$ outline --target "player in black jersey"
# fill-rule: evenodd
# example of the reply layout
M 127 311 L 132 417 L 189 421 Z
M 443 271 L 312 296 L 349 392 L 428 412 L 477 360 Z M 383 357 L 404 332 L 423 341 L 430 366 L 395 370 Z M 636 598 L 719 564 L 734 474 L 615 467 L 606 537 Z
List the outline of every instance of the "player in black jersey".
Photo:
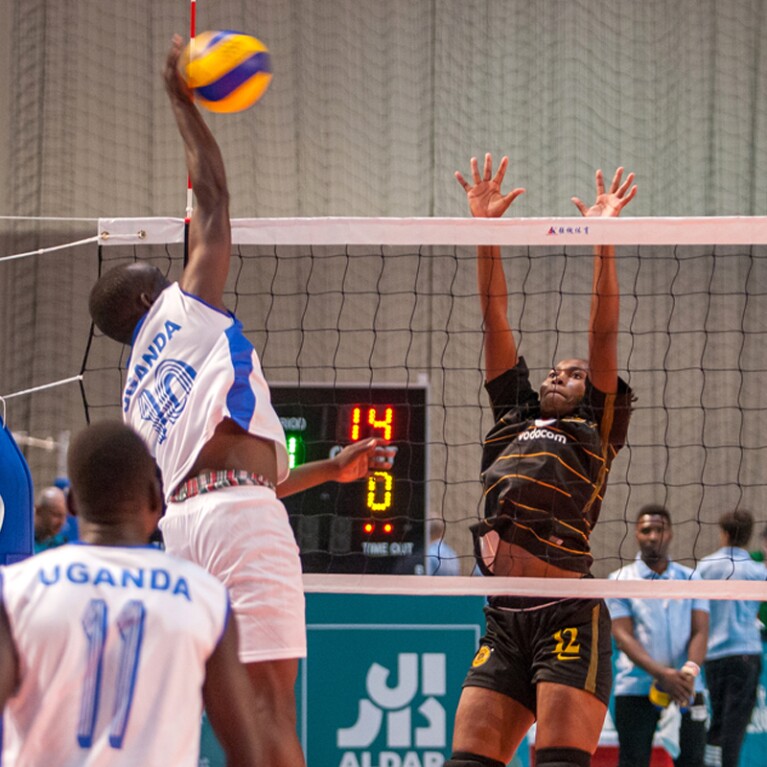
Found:
M 611 462 L 624 442 L 631 411 L 632 391 L 618 376 L 617 345 L 619 310 L 619 290 L 613 246 L 596 246 L 594 259 L 588 359 L 569 358 L 554 365 L 537 393 L 530 385 L 527 365 L 519 355 L 508 317 L 508 294 L 499 246 L 479 246 L 477 255 L 478 285 L 483 318 L 486 385 L 496 422 L 483 444 L 482 472 L 485 494 L 485 519 L 473 527 L 478 564 L 486 575 L 587 578 L 592 560 L 588 537 L 597 520 Z M 452 756 L 445 767 L 504 767 L 536 720 L 536 767 L 587 767 L 597 746 L 611 688 L 611 645 L 609 615 L 602 600 L 491 598 L 486 609 L 487 632 L 468 672 L 456 716 Z M 525 189 L 500 192 L 509 159 L 504 157 L 493 177 L 492 158 L 487 154 L 481 176 L 476 157 L 471 162 L 473 185 L 458 172 L 455 176 L 466 192 L 473 217 L 500 217 Z M 596 201 L 591 207 L 572 197 L 581 214 L 588 217 L 615 217 L 636 194 L 633 173 L 622 180 L 623 168 L 618 168 L 607 191 L 601 170 L 596 173 Z

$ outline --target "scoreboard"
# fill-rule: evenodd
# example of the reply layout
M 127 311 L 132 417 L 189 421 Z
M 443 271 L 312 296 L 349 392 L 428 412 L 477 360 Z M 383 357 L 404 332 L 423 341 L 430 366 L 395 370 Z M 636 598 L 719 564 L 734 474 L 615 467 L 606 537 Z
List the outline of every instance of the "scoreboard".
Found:
M 389 470 L 372 469 L 366 479 L 350 483 L 329 482 L 283 499 L 299 545 L 304 572 L 379 573 L 419 574 L 424 573 L 427 445 L 426 432 L 426 383 L 412 386 L 342 385 L 271 385 L 272 402 L 285 431 L 291 467 L 334 456 L 345 446 L 361 439 L 377 437 L 398 448 L 393 465 Z

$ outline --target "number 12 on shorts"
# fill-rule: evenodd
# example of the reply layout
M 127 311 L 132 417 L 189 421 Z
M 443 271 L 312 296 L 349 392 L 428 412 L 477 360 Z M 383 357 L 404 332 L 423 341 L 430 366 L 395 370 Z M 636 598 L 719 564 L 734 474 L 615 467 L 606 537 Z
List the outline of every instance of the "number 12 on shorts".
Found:
M 132 705 L 145 619 L 145 606 L 140 600 L 130 600 L 117 615 L 116 624 L 120 637 L 120 650 L 115 697 L 109 732 L 109 744 L 116 749 L 121 749 Z M 103 659 L 108 630 L 108 608 L 104 599 L 91 599 L 82 617 L 82 625 L 88 642 L 86 664 L 77 734 L 78 744 L 83 748 L 91 748 L 98 712 L 102 681 Z
M 574 627 L 569 627 L 557 631 L 552 635 L 556 643 L 553 652 L 557 657 L 558 660 L 564 661 L 577 660 L 580 656 L 580 643 L 577 642 L 578 634 L 578 629 Z

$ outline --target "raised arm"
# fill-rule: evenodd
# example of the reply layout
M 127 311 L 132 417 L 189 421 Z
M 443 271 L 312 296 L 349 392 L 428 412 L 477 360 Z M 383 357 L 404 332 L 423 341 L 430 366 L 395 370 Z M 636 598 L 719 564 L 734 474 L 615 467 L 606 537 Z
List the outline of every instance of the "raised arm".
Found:
M 516 342 L 508 319 L 508 291 L 500 253 L 500 246 L 477 246 L 477 267 L 478 289 L 483 321 L 483 334 L 486 380 L 492 380 L 516 364 L 517 360 Z M 492 176 L 492 157 L 488 152 L 485 156 L 483 174 L 480 178 L 477 157 L 471 159 L 473 186 L 468 183 L 460 172 L 455 173 L 456 178 L 466 192 L 472 216 L 480 218 L 501 217 L 514 200 L 526 190 L 518 187 L 504 196 L 501 192 L 501 186 L 508 164 L 508 157 L 503 157 L 494 176 Z
M 617 393 L 618 375 L 617 345 L 619 322 L 619 286 L 615 261 L 615 248 L 609 245 L 595 247 L 593 270 L 592 298 L 589 331 L 589 376 L 593 385 L 604 393 Z M 601 170 L 596 171 L 596 202 L 589 208 L 579 198 L 571 199 L 584 217 L 617 217 L 625 206 L 636 195 L 637 187 L 631 185 L 635 176 L 631 172 L 621 184 L 623 168 L 619 167 L 615 173 L 609 191 L 605 192 L 604 178 Z
M 167 58 L 164 74 L 165 83 L 175 119 L 184 143 L 187 167 L 197 203 L 190 224 L 188 261 L 179 284 L 184 290 L 223 310 L 223 293 L 228 275 L 231 249 L 231 226 L 229 216 L 229 197 L 224 164 L 219 146 L 193 102 L 191 93 L 179 73 L 178 66 L 182 43 L 180 36 L 174 36 Z

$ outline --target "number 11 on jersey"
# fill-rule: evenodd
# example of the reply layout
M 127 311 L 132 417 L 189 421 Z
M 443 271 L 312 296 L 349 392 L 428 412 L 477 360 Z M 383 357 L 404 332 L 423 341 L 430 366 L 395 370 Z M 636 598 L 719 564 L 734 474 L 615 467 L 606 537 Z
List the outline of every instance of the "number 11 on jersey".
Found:
M 109 744 L 116 749 L 121 749 L 132 705 L 145 619 L 145 606 L 140 600 L 131 600 L 120 611 L 115 621 L 120 637 L 120 647 L 115 695 L 109 731 Z M 78 724 L 77 741 L 82 748 L 91 748 L 97 720 L 102 683 L 104 652 L 109 629 L 107 603 L 101 599 L 91 599 L 82 617 L 82 625 L 88 644 L 86 654 L 86 673 L 84 679 Z

